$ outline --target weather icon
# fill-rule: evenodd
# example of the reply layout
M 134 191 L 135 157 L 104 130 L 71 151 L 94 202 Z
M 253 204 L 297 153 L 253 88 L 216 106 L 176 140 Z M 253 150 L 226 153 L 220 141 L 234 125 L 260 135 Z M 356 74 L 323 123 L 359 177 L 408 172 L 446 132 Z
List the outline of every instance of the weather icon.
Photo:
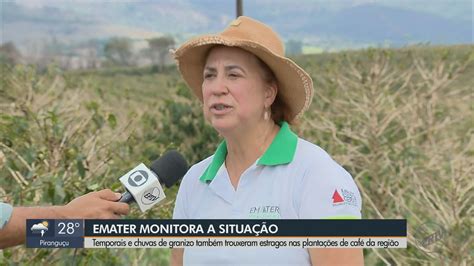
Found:
M 43 222 L 36 224 L 34 224 L 31 228 L 31 230 L 32 232 L 37 234 L 40 233 L 43 238 L 43 234 L 44 236 L 45 231 L 48 231 L 48 225 L 49 225 L 47 221 L 43 221 Z

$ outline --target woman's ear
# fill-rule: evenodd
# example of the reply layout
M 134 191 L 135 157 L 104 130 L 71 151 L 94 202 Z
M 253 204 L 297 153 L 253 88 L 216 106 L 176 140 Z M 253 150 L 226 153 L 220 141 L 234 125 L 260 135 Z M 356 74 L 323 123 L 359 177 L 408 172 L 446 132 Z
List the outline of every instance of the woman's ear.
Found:
M 268 107 L 272 105 L 275 100 L 277 94 L 278 88 L 278 87 L 277 83 L 273 81 L 266 86 L 265 97 L 265 106 Z

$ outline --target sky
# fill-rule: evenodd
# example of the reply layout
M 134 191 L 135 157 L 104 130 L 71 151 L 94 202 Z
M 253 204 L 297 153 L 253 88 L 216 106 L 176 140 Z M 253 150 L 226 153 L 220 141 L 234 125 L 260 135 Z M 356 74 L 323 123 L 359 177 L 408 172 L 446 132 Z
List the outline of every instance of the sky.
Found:
M 329 8 L 341 8 L 370 3 L 375 3 L 393 6 L 403 7 L 407 9 L 424 10 L 440 15 L 443 15 L 448 10 L 457 10 L 461 13 L 467 9 L 471 9 L 471 15 L 472 17 L 473 5 L 473 0 L 299 0 L 306 2 L 313 2 L 316 4 Z M 74 3 L 87 4 L 93 4 L 98 2 L 107 3 L 130 2 L 134 2 L 138 3 L 146 1 L 164 2 L 168 3 L 179 2 L 183 0 L 5 0 L 8 1 L 13 1 L 26 7 L 35 8 L 40 8 L 46 5 L 62 5 L 73 6 Z M 291 0 L 269 0 L 275 3 L 293 1 Z M 217 0 L 220 1 L 225 1 L 234 2 L 234 0 Z M 200 0 L 191 0 L 199 4 Z M 243 0 L 245 6 L 246 0 Z

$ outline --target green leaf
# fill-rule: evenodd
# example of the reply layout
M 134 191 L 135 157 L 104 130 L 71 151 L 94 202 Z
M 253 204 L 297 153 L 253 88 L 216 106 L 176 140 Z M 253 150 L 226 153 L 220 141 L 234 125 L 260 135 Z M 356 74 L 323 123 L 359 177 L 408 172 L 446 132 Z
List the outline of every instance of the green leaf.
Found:
M 86 103 L 86 108 L 91 111 L 97 112 L 99 108 L 99 104 L 98 103 L 94 101 L 89 101 L 91 102 Z
M 95 184 L 90 185 L 86 188 L 89 188 L 87 189 L 93 191 L 97 190 L 98 187 L 99 189 L 99 184 L 95 183 Z
M 83 160 L 82 156 L 78 156 L 76 160 L 76 164 L 78 171 L 79 174 L 83 179 L 85 176 L 86 169 L 85 169 L 83 164 Z
M 121 188 L 122 187 L 122 183 L 120 182 L 117 182 L 113 183 L 110 187 L 110 189 L 113 191 L 115 191 Z
M 116 116 L 112 114 L 109 114 L 107 118 L 107 120 L 109 124 L 109 125 L 112 129 L 116 129 L 115 128 L 117 124 Z
M 57 178 L 55 186 L 55 202 L 58 203 L 64 202 L 65 194 L 63 181 L 61 178 Z
M 105 121 L 103 116 L 98 114 L 99 113 L 95 113 L 92 118 L 94 122 L 98 128 L 102 128 L 102 125 L 103 127 Z

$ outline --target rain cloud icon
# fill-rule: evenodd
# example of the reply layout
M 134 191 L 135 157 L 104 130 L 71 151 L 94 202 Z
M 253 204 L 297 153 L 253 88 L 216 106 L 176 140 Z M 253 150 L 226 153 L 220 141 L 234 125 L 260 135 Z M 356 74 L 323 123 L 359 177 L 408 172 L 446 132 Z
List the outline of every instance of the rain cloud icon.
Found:
M 35 224 L 31 227 L 31 231 L 34 233 L 41 233 L 41 236 L 43 236 L 45 231 L 48 231 L 48 223 L 47 221 L 43 221 L 42 223 Z

